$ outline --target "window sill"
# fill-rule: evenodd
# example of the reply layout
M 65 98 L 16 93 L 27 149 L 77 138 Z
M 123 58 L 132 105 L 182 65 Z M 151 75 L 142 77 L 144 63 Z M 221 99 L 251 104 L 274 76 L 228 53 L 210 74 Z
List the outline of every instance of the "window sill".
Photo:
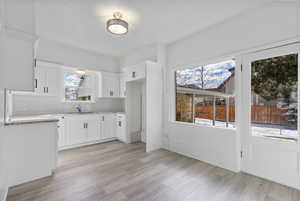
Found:
M 68 101 L 64 100 L 61 102 L 66 103 L 95 103 L 95 101 Z
M 253 137 L 257 137 L 262 138 L 275 140 L 279 141 L 288 142 L 293 142 L 297 143 L 299 139 L 295 137 L 296 138 L 292 137 L 288 137 L 273 135 L 255 134 L 257 135 L 253 135 Z
M 215 126 L 211 126 L 203 124 L 197 124 L 185 122 L 175 121 L 169 121 L 171 124 L 182 125 L 193 127 L 198 127 L 196 128 L 203 127 L 216 129 L 225 130 L 231 130 L 236 131 L 236 128 L 220 127 Z

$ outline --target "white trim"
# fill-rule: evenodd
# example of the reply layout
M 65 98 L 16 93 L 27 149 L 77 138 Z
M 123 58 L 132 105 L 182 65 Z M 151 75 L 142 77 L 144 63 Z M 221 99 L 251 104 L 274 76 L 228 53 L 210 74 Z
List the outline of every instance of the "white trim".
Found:
M 73 145 L 69 145 L 61 147 L 58 148 L 58 151 L 61 151 L 71 149 L 85 146 L 92 145 L 100 143 L 103 143 L 112 141 L 119 140 L 115 137 L 107 139 L 105 139 L 94 141 L 83 143 Z
M 32 41 L 33 42 L 37 40 L 38 40 L 39 37 L 36 35 L 32 33 L 24 31 L 13 26 L 9 25 L 2 24 L 0 31 L 4 33 L 8 36 L 24 40 Z
M 275 182 L 290 186 L 295 188 L 300 189 L 300 181 L 299 183 L 300 174 L 298 170 L 299 164 L 300 141 L 284 140 L 275 138 L 253 135 L 251 127 L 251 62 L 263 59 L 292 54 L 299 54 L 300 48 L 300 42 L 295 43 L 289 43 L 275 47 L 263 49 L 262 50 L 243 55 L 242 60 L 244 67 L 241 79 L 243 80 L 242 86 L 243 106 L 243 115 L 240 119 L 242 125 L 240 133 L 242 133 L 241 144 L 243 148 L 244 156 L 241 162 L 241 171 L 267 179 L 271 180 Z M 277 161 L 284 159 L 288 160 L 283 163 L 281 168 L 271 168 L 270 165 L 266 167 L 261 161 L 274 157 L 278 153 Z M 300 76 L 299 66 L 300 68 L 300 59 L 298 56 L 298 80 Z M 271 166 L 274 167 L 278 164 L 270 159 Z M 300 91 L 300 84 L 298 81 L 298 95 Z M 298 119 L 298 135 L 299 131 L 299 116 Z M 300 107 L 298 104 L 298 112 Z M 265 152 L 265 155 L 261 154 Z M 288 163 L 288 165 L 284 164 L 284 163 Z M 280 154 L 285 154 L 284 156 Z M 255 148 L 259 147 L 259 149 Z
M 228 127 L 221 127 L 210 125 L 212 126 L 203 124 L 198 124 L 186 122 L 175 121 L 175 120 L 173 121 L 169 121 L 170 124 L 179 125 L 193 127 L 198 127 L 196 128 L 203 127 L 216 129 L 225 130 L 231 130 L 236 131 L 236 127 L 232 128 Z
M 229 98 L 231 97 L 235 97 L 235 94 L 228 94 L 215 91 L 210 90 L 196 89 L 181 87 L 177 87 L 177 88 L 176 92 L 179 93 L 189 94 L 202 95 L 210 96 L 225 97 Z

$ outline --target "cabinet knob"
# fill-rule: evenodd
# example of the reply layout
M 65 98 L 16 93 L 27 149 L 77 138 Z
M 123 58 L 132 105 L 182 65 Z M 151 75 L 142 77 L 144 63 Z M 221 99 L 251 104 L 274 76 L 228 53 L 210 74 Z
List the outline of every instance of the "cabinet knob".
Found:
M 135 78 L 136 76 L 136 72 L 132 72 L 132 78 Z

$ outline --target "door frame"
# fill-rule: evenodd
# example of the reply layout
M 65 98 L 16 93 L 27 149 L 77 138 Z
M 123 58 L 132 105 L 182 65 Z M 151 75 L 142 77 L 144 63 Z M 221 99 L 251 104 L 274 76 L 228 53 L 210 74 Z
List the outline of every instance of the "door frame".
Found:
M 299 138 L 296 142 L 292 141 L 287 141 L 260 136 L 253 136 L 251 133 L 251 62 L 253 61 L 291 54 L 296 53 L 298 54 L 298 109 L 299 113 L 300 106 L 299 102 L 300 98 L 300 44 L 290 44 L 288 45 L 284 45 L 279 47 L 275 47 L 242 55 L 241 57 L 242 71 L 240 75 L 241 77 L 241 90 L 239 91 L 241 96 L 240 118 L 241 148 L 242 152 L 241 167 L 241 171 L 274 181 L 280 183 L 294 187 L 300 189 L 300 175 L 299 171 L 300 167 L 300 145 Z M 263 145 L 262 147 L 272 151 L 283 151 L 287 153 L 290 152 L 294 154 L 293 156 L 297 157 L 297 173 L 294 180 L 291 175 L 289 175 L 289 178 L 284 179 L 283 176 L 274 176 L 266 174 L 262 171 L 258 170 L 253 163 L 253 145 L 257 145 Z M 299 128 L 300 118 L 298 115 L 298 136 L 299 134 Z

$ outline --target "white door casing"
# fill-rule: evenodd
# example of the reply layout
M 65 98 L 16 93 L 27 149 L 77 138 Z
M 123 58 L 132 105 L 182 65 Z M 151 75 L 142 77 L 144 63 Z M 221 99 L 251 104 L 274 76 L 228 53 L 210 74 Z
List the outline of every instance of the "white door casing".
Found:
M 242 80 L 242 105 L 241 118 L 240 122 L 241 126 L 242 157 L 241 166 L 242 171 L 264 178 L 286 185 L 300 189 L 300 175 L 299 171 L 300 161 L 300 147 L 299 140 L 286 140 L 260 136 L 256 136 L 252 135 L 251 126 L 251 62 L 263 59 L 298 53 L 298 81 L 299 79 L 299 68 L 300 64 L 299 59 L 300 47 L 298 43 L 297 45 L 292 45 L 279 47 L 257 52 L 243 56 L 242 61 L 243 65 Z M 298 82 L 298 104 L 299 102 L 299 80 Z M 299 116 L 298 118 L 298 135 L 299 133 Z M 299 110 L 299 103 L 298 105 L 298 112 Z

